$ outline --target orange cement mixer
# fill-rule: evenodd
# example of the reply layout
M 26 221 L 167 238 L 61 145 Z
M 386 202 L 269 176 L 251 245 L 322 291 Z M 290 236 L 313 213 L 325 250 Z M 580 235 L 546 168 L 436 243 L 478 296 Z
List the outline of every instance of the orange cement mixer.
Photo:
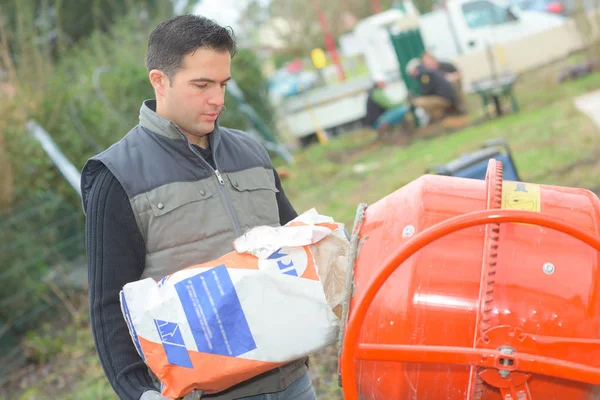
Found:
M 351 242 L 357 251 L 354 267 L 353 294 L 344 315 L 343 342 L 340 359 L 341 382 L 345 400 L 593 400 L 600 399 L 600 286 L 598 265 L 600 245 L 600 202 L 594 194 L 586 190 L 503 181 L 501 164 L 490 159 L 486 180 L 425 175 L 358 213 Z

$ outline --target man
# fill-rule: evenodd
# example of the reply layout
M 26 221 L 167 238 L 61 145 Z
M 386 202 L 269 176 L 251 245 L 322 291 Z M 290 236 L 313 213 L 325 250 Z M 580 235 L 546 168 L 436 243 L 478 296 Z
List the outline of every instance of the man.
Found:
M 364 120 L 365 125 L 378 131 L 380 134 L 386 131 L 390 125 L 396 125 L 402 122 L 409 109 L 401 103 L 395 103 L 388 98 L 384 90 L 386 86 L 385 80 L 379 76 L 375 76 L 373 86 L 369 89 L 366 104 L 366 114 Z
M 437 70 L 442 72 L 447 80 L 452 82 L 456 80 L 460 80 L 461 74 L 453 64 L 449 62 L 445 62 L 437 60 L 432 54 L 428 52 L 424 52 L 421 57 L 424 67 L 434 70 Z
M 424 67 L 442 72 L 444 76 L 452 85 L 458 97 L 458 105 L 461 110 L 464 109 L 465 104 L 464 101 L 464 96 L 462 86 L 462 78 L 461 74 L 453 64 L 449 62 L 440 61 L 429 52 L 424 52 L 421 57 Z
M 413 102 L 415 106 L 423 108 L 429 115 L 433 121 L 438 121 L 445 117 L 448 113 L 458 110 L 458 97 L 456 92 L 451 83 L 446 80 L 442 73 L 437 70 L 427 68 L 421 64 L 420 60 L 416 58 L 409 61 L 406 67 L 407 74 L 415 79 L 420 83 L 421 89 L 421 95 L 415 98 Z
M 157 381 L 152 377 L 134 346 L 120 308 L 119 292 L 126 283 L 148 277 L 158 280 L 183 268 L 215 259 L 233 249 L 233 241 L 245 231 L 257 225 L 279 226 L 298 216 L 286 196 L 265 149 L 243 132 L 218 126 L 219 118 L 224 106 L 225 87 L 230 78 L 231 57 L 235 54 L 235 40 L 228 30 L 203 17 L 186 14 L 161 22 L 149 36 L 146 65 L 156 99 L 142 102 L 138 124 L 121 140 L 87 162 L 82 172 L 82 199 L 87 218 L 86 224 L 91 320 L 92 331 L 99 357 L 109 381 L 120 398 L 130 400 L 162 399 Z M 316 399 L 307 370 L 307 359 L 303 358 L 275 369 L 223 392 L 202 397 L 219 400 L 245 398 L 259 399 L 268 398 L 265 394 L 277 392 L 278 399 Z M 200 393 L 195 391 L 184 399 L 198 398 Z

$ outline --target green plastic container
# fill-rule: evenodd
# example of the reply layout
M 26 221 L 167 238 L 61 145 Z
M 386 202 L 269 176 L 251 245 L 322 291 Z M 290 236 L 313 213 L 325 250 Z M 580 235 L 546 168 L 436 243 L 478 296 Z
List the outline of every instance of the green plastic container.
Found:
M 423 42 L 421 33 L 419 29 L 412 29 L 395 34 L 390 33 L 391 40 L 399 63 L 401 76 L 406 85 L 407 89 L 417 96 L 421 93 L 419 83 L 411 77 L 406 74 L 406 66 L 411 59 L 420 57 L 425 50 L 425 47 Z

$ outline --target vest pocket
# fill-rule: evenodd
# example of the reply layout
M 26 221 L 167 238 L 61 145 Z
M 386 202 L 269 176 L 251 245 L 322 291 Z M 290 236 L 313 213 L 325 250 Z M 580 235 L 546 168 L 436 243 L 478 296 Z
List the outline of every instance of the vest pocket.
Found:
M 207 187 L 201 186 L 196 182 L 193 183 L 181 182 L 176 183 L 172 183 L 147 193 L 146 195 L 153 212 L 154 216 L 158 217 L 175 210 L 187 204 L 208 199 L 214 195 Z
M 228 183 L 230 187 L 231 199 L 241 226 L 246 230 L 259 225 L 279 225 L 279 213 L 276 195 L 279 191 L 275 184 L 275 179 L 272 170 L 261 167 L 256 167 L 245 170 L 226 174 Z
M 268 190 L 275 193 L 279 192 L 275 185 L 274 176 L 272 172 L 261 167 L 257 167 L 242 171 L 233 173 L 228 173 L 227 176 L 231 184 L 234 189 L 241 192 L 245 191 Z
M 146 238 L 147 252 L 151 253 L 173 249 L 192 242 L 203 240 L 222 233 L 231 227 L 223 221 L 228 221 L 227 211 L 214 184 L 207 180 L 192 182 L 174 182 L 158 188 L 146 193 L 146 205 L 147 213 L 139 215 L 138 219 L 144 219 L 146 226 Z M 200 255 L 202 245 L 198 250 Z

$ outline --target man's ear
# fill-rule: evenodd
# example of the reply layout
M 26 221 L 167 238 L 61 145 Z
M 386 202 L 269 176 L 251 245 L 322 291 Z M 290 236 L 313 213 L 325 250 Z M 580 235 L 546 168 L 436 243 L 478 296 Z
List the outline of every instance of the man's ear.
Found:
M 149 72 L 149 79 L 153 87 L 157 94 L 164 97 L 166 89 L 169 85 L 169 80 L 168 76 L 161 71 L 156 69 L 154 69 Z

